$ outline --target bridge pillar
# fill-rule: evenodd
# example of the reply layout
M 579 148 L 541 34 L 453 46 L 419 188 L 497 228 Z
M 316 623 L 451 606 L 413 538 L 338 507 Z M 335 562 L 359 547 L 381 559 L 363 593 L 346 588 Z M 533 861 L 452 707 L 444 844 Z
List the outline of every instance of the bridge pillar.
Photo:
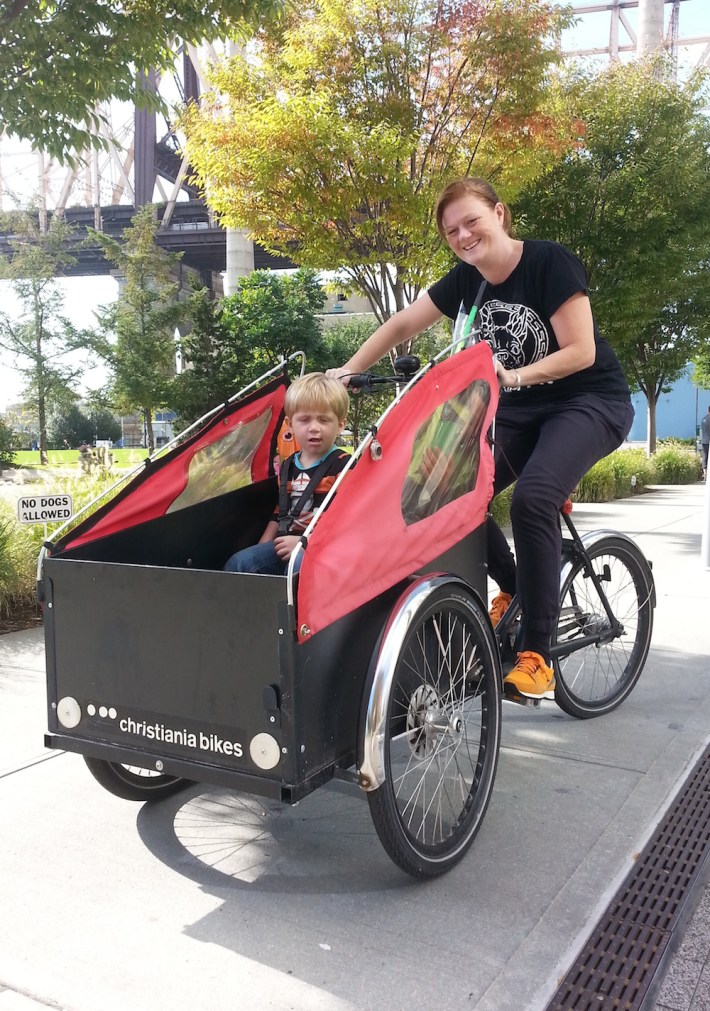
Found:
M 134 114 L 134 205 L 136 209 L 153 202 L 153 198 L 157 175 L 155 150 L 157 137 L 155 112 L 150 109 L 136 106 Z M 141 87 L 148 92 L 155 93 L 157 89 L 157 75 L 154 70 L 140 76 Z
M 227 228 L 226 233 L 226 270 L 224 278 L 224 296 L 233 294 L 237 289 L 240 277 L 248 276 L 254 269 L 254 243 L 246 237 L 247 233 L 243 230 Z
M 639 15 L 637 39 L 637 57 L 642 58 L 654 52 L 662 50 L 664 45 L 664 34 L 663 30 L 664 18 L 664 0 L 639 0 Z

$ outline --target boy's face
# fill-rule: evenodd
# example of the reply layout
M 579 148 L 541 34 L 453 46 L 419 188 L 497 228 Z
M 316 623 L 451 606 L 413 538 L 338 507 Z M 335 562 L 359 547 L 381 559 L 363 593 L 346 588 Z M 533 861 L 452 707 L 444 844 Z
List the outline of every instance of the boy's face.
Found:
M 332 448 L 336 438 L 345 425 L 345 419 L 338 419 L 335 412 L 303 408 L 294 411 L 292 416 L 285 420 L 292 430 L 298 443 L 307 456 L 313 459 L 321 457 Z

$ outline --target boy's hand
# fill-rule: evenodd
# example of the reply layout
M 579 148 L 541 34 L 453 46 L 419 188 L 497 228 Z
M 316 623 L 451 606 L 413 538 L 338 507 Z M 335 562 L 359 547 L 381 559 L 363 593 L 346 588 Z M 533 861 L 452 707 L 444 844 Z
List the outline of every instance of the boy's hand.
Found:
M 275 550 L 279 558 L 284 561 L 288 561 L 296 545 L 299 541 L 301 537 L 294 535 L 286 535 L 284 536 L 276 537 L 274 541 Z

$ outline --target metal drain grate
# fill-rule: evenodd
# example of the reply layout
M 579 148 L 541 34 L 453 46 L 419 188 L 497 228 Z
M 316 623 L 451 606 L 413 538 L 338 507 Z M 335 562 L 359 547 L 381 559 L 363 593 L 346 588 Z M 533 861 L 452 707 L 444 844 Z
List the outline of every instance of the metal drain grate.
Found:
M 710 851 L 710 750 L 709 746 L 690 775 L 569 971 L 547 1007 L 547 1011 L 639 1011 L 655 976 L 692 888 Z

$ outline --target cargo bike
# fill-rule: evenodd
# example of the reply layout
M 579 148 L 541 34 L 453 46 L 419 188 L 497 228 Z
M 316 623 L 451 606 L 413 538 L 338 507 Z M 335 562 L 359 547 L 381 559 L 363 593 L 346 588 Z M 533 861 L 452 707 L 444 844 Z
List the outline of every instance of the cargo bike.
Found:
M 221 568 L 231 553 L 257 541 L 275 507 L 285 393 L 293 360 L 284 363 L 214 411 L 149 460 L 114 495 L 61 529 L 42 551 L 38 564 L 38 593 L 44 605 L 48 695 L 48 747 L 82 754 L 94 777 L 110 792 L 131 800 L 158 800 L 193 782 L 213 784 L 293 804 L 334 778 L 349 780 L 365 791 L 377 835 L 394 863 L 415 877 L 433 877 L 460 861 L 481 825 L 492 793 L 501 739 L 502 659 L 515 638 L 511 618 L 498 642 L 487 615 L 484 521 L 493 485 L 493 461 L 487 435 L 496 409 L 497 385 L 491 351 L 482 343 L 430 362 L 402 383 L 395 399 L 362 441 L 292 557 L 285 577 L 226 573 Z M 591 631 L 586 612 L 575 623 L 583 652 L 629 633 L 620 623 L 612 633 L 602 617 Z M 635 667 L 651 627 L 634 619 L 632 634 Z M 645 569 L 636 591 L 636 604 L 650 596 Z

